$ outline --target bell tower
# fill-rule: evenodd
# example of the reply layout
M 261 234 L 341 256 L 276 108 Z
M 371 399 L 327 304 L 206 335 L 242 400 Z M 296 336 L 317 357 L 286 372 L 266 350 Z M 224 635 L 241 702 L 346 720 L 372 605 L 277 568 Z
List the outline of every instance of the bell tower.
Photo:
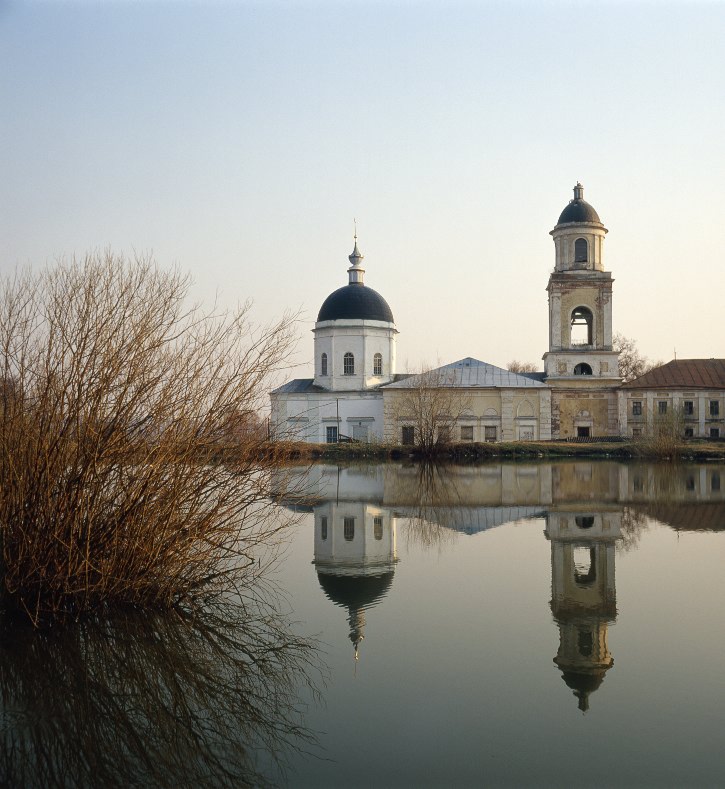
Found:
M 618 353 L 612 348 L 612 273 L 604 269 L 603 254 L 604 239 L 607 231 L 594 208 L 583 199 L 583 186 L 578 182 L 574 188 L 574 197 L 563 210 L 551 234 L 555 245 L 555 266 L 547 286 L 549 310 L 549 348 L 543 357 L 547 383 L 555 389 L 569 389 L 571 394 L 613 389 L 621 383 L 618 371 Z M 613 401 L 613 412 L 594 413 L 587 403 L 580 403 L 578 408 L 559 414 L 552 412 L 552 437 L 617 434 L 616 405 Z M 553 405 L 563 405 L 563 398 L 553 393 Z

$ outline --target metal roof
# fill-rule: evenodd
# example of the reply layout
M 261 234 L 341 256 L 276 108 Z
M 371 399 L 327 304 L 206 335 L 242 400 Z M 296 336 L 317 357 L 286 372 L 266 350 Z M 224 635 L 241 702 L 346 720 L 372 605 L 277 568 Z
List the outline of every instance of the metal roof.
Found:
M 536 378 L 537 374 L 518 374 L 470 357 L 467 357 L 456 362 L 382 386 L 381 389 L 402 389 L 416 387 L 423 383 L 433 388 L 548 388 L 546 384 Z
M 351 283 L 336 290 L 326 298 L 321 307 L 317 318 L 317 322 L 342 319 L 375 320 L 393 323 L 394 319 L 391 309 L 385 299 L 377 292 L 361 283 Z
M 310 379 L 295 379 L 284 384 L 277 388 L 272 390 L 271 394 L 290 393 L 323 392 L 328 391 L 319 386 L 314 385 L 314 379 L 308 378 Z
M 630 389 L 653 388 L 665 389 L 667 388 L 692 389 L 696 388 L 711 389 L 725 388 L 725 359 L 684 359 L 674 360 L 655 368 L 636 379 L 623 384 L 623 388 Z

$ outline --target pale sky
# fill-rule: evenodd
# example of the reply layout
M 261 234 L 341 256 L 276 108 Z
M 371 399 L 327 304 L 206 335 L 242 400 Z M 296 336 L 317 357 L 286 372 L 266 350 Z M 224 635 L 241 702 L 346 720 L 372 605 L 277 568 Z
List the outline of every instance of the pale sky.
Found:
M 637 339 L 642 353 L 654 358 L 725 356 L 723 293 L 725 258 L 725 3 L 443 2 L 0 2 L 0 268 L 4 271 L 109 246 L 120 252 L 152 251 L 160 264 L 192 272 L 195 298 L 232 305 L 251 297 L 260 323 L 297 307 L 304 311 L 295 377 L 311 374 L 313 324 L 324 297 L 346 282 L 355 216 L 368 284 L 387 298 L 397 322 L 399 370 L 471 356 L 503 367 L 512 358 L 539 363 L 548 341 L 546 283 L 555 261 L 550 232 L 579 179 L 606 227 L 605 266 L 614 276 L 614 328 Z

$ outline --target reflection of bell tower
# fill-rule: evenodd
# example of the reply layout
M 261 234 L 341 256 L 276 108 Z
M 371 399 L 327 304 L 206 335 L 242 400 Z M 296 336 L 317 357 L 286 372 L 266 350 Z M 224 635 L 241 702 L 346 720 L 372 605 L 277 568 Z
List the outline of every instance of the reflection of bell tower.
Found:
M 560 646 L 554 661 L 562 672 L 562 677 L 579 701 L 579 710 L 586 711 L 589 707 L 589 697 L 602 683 L 606 672 L 614 664 L 607 642 L 608 623 L 616 620 L 615 561 L 615 541 L 620 536 L 621 516 L 618 512 L 578 514 L 571 512 L 551 511 L 547 517 L 546 537 L 551 541 L 552 573 L 552 592 L 551 609 L 560 631 Z
M 315 533 L 314 542 L 314 560 L 319 582 L 326 596 L 335 604 L 348 610 L 349 635 L 357 660 L 360 642 L 364 639 L 365 612 L 377 604 L 387 593 L 392 583 L 396 556 L 395 518 L 380 507 L 362 502 L 343 502 L 327 501 L 314 508 Z

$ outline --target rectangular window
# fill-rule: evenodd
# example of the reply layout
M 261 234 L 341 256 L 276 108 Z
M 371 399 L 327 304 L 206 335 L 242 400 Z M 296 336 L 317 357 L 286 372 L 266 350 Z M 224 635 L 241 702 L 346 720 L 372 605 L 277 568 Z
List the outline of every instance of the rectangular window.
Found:
M 486 426 L 484 429 L 484 436 L 486 442 L 496 442 L 497 438 L 497 428 L 494 426 Z
M 338 430 L 337 426 L 326 426 L 326 443 L 337 443 L 338 437 Z
M 694 436 L 694 432 L 693 428 L 685 428 L 684 434 L 685 438 L 693 438 Z
M 694 476 L 688 475 L 686 478 L 685 484 L 686 490 L 691 492 L 695 490 L 695 480 Z
M 641 428 L 633 428 L 632 431 L 632 437 L 635 438 L 641 437 L 642 433 L 642 432 Z
M 658 401 L 658 414 L 661 415 L 666 415 L 667 413 L 667 401 Z
M 415 430 L 414 426 L 402 426 L 402 444 L 407 445 L 413 445 L 415 442 Z
M 344 539 L 347 541 L 351 541 L 354 539 L 355 529 L 355 517 L 344 517 Z
M 382 356 L 379 352 L 374 355 L 373 371 L 373 375 L 378 376 L 382 376 Z
M 377 540 L 382 540 L 383 534 L 383 521 L 382 517 L 374 517 L 374 538 Z
M 720 436 L 720 429 L 718 428 L 710 428 L 710 438 L 719 438 Z
M 326 542 L 327 539 L 328 523 L 327 516 L 321 516 L 320 521 L 321 539 Z
M 642 401 L 632 401 L 632 412 L 633 416 L 642 416 Z
M 719 472 L 712 472 L 711 479 L 711 491 L 720 491 L 721 487 L 721 480 Z
M 692 416 L 694 413 L 694 401 L 684 401 L 683 405 L 684 409 L 684 416 Z
M 587 425 L 586 427 L 578 426 L 577 429 L 577 437 L 583 438 L 590 437 L 590 429 Z
M 473 441 L 473 426 L 461 426 L 460 432 L 461 434 L 461 441 Z
M 715 400 L 710 400 L 709 406 L 710 416 L 715 417 L 719 416 L 719 401 Z
M 634 492 L 643 492 L 643 481 L 641 477 L 635 476 L 633 480 L 633 488 Z

